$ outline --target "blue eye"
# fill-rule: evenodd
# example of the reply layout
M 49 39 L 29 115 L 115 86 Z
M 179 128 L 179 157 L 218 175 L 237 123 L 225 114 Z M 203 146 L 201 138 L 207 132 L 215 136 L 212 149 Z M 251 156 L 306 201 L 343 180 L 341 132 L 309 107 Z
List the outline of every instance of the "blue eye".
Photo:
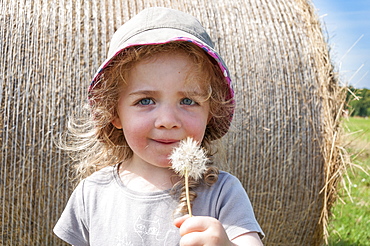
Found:
M 141 99 L 138 103 L 141 105 L 147 105 L 154 104 L 153 100 L 149 98 L 143 98 L 145 99 Z
M 196 102 L 188 98 L 184 98 L 183 100 L 182 98 L 181 104 L 186 105 L 192 105 L 196 104 Z

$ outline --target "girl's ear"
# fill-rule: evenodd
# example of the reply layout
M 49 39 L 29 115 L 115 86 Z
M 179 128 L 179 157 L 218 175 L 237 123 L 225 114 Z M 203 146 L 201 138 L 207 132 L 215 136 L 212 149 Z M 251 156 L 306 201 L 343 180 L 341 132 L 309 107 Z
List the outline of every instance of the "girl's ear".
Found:
M 112 126 L 114 126 L 118 129 L 122 129 L 122 125 L 119 117 L 115 117 L 112 121 L 111 123 L 114 125 Z

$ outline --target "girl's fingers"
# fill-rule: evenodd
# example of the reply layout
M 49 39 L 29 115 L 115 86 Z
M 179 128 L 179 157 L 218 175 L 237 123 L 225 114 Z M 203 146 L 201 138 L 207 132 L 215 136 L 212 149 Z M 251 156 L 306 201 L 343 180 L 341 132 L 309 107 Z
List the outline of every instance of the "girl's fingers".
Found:
M 207 242 L 205 241 L 206 239 L 202 233 L 200 232 L 194 232 L 190 234 L 183 235 L 180 241 L 180 245 L 183 246 L 189 246 L 187 245 L 196 246 L 201 246 L 206 245 Z
M 218 222 L 216 219 L 210 217 L 196 216 L 194 217 L 188 217 L 185 219 L 180 227 L 180 235 L 183 236 L 190 233 L 197 232 L 201 232 L 205 231 L 210 228 L 212 228 L 215 226 L 217 226 Z
M 177 218 L 174 220 L 174 225 L 179 228 L 180 228 L 184 221 L 188 219 L 189 217 L 190 219 L 190 215 L 184 215 L 184 216 Z
M 183 246 L 191 245 L 194 246 L 206 246 L 210 245 L 214 246 L 225 245 L 229 245 L 230 242 L 224 229 L 221 223 L 216 219 L 211 217 L 205 216 L 196 216 L 194 217 L 184 216 L 175 220 L 175 225 L 180 227 L 179 231 L 181 236 L 180 245 Z

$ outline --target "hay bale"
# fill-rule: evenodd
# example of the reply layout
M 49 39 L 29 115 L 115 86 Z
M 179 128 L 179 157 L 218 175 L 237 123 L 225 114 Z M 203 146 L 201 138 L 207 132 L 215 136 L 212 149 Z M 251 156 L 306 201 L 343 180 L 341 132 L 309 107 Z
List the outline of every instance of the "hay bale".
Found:
M 62 245 L 61 241 L 52 235 L 51 230 L 62 210 L 71 191 L 69 180 L 71 162 L 66 155 L 55 147 L 52 137 L 66 129 L 66 118 L 86 97 L 86 89 L 93 74 L 105 57 L 109 40 L 115 29 L 145 7 L 152 6 L 164 6 L 176 8 L 190 13 L 199 18 L 208 30 L 229 67 L 234 81 L 238 105 L 231 131 L 224 140 L 228 147 L 227 156 L 232 166 L 223 165 L 225 169 L 237 175 L 247 190 L 254 205 L 256 215 L 267 236 L 265 245 L 319 245 L 322 241 L 327 216 L 334 198 L 336 183 L 339 177 L 336 173 L 342 167 L 338 159 L 338 116 L 344 100 L 335 79 L 326 44 L 312 6 L 308 0 L 215 0 L 174 0 L 170 2 L 158 0 L 126 1 L 116 0 L 98 1 L 66 0 L 62 1 L 20 0 L 5 0 L 0 2 L 0 60 L 0 134 L 1 148 L 0 191 L 1 245 Z

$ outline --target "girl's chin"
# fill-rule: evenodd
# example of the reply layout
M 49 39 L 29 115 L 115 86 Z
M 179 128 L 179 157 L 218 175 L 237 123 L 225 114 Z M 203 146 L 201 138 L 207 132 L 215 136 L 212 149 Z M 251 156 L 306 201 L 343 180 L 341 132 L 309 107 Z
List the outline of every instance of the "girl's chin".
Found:
M 160 168 L 169 168 L 173 165 L 172 164 L 168 158 L 164 158 L 160 160 L 157 160 L 157 161 L 150 163 L 153 165 Z

